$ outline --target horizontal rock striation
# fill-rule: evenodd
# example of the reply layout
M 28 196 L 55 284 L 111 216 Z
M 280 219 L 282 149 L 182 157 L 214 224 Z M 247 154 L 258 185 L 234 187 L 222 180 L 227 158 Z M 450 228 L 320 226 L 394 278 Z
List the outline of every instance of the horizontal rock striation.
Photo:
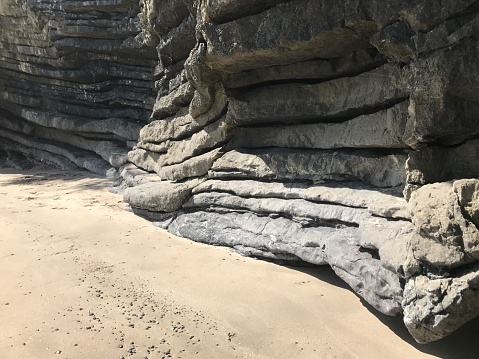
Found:
M 21 7 L 20 0 L 11 0 L 0 8 L 0 29 L 6 33 L 1 42 L 0 163 L 44 162 L 63 168 L 83 167 L 97 173 L 118 175 L 123 179 L 124 199 L 135 213 L 149 218 L 172 233 L 205 243 L 229 246 L 246 255 L 273 260 L 329 265 L 363 299 L 385 315 L 403 315 L 406 326 L 419 343 L 438 340 L 479 314 L 479 206 L 478 37 L 479 5 L 470 0 L 436 2 L 352 0 L 340 3 L 323 0 L 169 0 L 35 1 Z
M 23 163 L 50 164 L 67 169 L 78 167 L 103 175 L 118 176 L 117 169 L 127 162 L 127 153 L 134 144 L 152 109 L 156 92 L 154 88 L 154 70 L 157 63 L 157 55 L 152 41 L 147 41 L 141 26 L 140 6 L 137 1 L 126 0 L 93 2 L 65 1 L 37 1 L 5 0 L 0 10 L 0 28 L 2 32 L 0 44 L 0 148 L 12 158 L 22 159 Z

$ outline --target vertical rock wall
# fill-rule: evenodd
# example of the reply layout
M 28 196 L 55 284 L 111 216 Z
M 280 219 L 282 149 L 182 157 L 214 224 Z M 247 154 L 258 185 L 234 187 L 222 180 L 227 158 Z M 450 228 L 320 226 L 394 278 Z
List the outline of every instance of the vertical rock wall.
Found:
M 128 150 L 136 143 L 141 128 L 145 125 L 154 103 L 154 69 L 157 63 L 156 49 L 144 39 L 139 18 L 140 7 L 136 0 L 85 1 L 3 0 L 0 12 L 0 29 L 2 36 L 0 42 L 0 148 L 8 162 L 26 165 L 37 163 L 50 164 L 63 169 L 84 168 L 100 174 L 115 175 L 116 169 L 126 163 Z
M 11 0 L 0 8 L 0 28 L 6 34 L 1 41 L 0 149 L 5 160 L 46 161 L 66 169 L 77 165 L 101 173 L 120 174 L 126 187 L 123 197 L 136 213 L 146 216 L 173 233 L 205 243 L 230 246 L 246 255 L 284 261 L 300 261 L 329 266 L 372 306 L 388 315 L 403 315 L 406 326 L 419 342 L 430 342 L 447 335 L 479 313 L 479 151 L 478 2 L 469 0 L 436 2 L 352 0 L 341 3 L 323 0 L 110 0 L 95 1 Z

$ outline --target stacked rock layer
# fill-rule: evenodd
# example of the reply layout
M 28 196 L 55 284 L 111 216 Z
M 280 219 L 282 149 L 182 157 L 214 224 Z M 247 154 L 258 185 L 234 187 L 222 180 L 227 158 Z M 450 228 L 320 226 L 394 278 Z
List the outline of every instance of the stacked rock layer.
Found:
M 127 153 L 136 142 L 140 132 L 152 110 L 156 93 L 153 79 L 157 58 L 155 48 L 142 41 L 142 32 L 138 15 L 140 8 L 137 1 L 58 1 L 36 0 L 2 0 L 0 7 L 0 147 L 0 158 L 9 163 L 24 166 L 35 164 L 53 165 L 66 170 L 81 167 L 99 174 L 115 176 L 117 168 L 127 163 Z
M 135 213 L 148 217 L 172 233 L 206 243 L 229 246 L 246 255 L 275 260 L 328 265 L 374 308 L 388 315 L 403 315 L 406 326 L 418 342 L 430 342 L 442 338 L 479 314 L 479 179 L 479 2 L 466 0 L 437 2 L 352 0 L 341 3 L 323 0 L 105 0 L 95 1 L 11 0 L 0 8 L 0 28 L 4 34 L 0 49 L 0 158 L 10 163 L 43 161 L 67 169 L 78 166 L 124 179 L 124 198 Z

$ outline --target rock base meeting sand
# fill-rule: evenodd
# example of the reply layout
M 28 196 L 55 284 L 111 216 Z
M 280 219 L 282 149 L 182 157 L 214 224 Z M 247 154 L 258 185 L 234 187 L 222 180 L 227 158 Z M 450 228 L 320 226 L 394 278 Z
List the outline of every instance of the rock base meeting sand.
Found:
M 446 339 L 429 345 L 419 345 L 410 337 L 399 318 L 386 317 L 371 310 L 326 267 L 287 267 L 240 256 L 227 248 L 207 246 L 171 235 L 125 209 L 121 196 L 108 192 L 110 181 L 82 171 L 70 172 L 39 170 L 22 171 L 4 168 L 0 173 L 0 358 L 241 358 L 472 358 L 477 356 L 479 346 L 476 337 L 479 321 L 473 321 Z

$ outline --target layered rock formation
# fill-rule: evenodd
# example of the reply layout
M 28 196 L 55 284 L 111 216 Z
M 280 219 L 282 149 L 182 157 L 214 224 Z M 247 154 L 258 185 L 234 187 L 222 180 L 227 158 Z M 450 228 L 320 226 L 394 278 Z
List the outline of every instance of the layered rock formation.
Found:
M 153 106 L 156 92 L 154 88 L 154 71 L 157 61 L 155 48 L 144 40 L 138 15 L 140 7 L 137 1 L 73 1 L 3 0 L 0 9 L 0 28 L 2 36 L 0 41 L 0 149 L 9 163 L 33 164 L 49 164 L 63 169 L 84 168 L 99 174 L 115 176 L 117 169 L 126 163 L 128 150 L 136 143 L 140 130 L 144 126 Z
M 0 9 L 1 49 L 0 149 L 7 161 L 44 161 L 66 169 L 77 166 L 122 177 L 125 187 L 124 198 L 134 212 L 147 217 L 172 233 L 209 244 L 230 246 L 243 254 L 267 259 L 328 265 L 373 307 L 388 315 L 403 315 L 406 326 L 419 343 L 438 340 L 479 314 L 479 138 L 478 2 L 465 0 L 430 3 L 425 1 L 387 2 L 356 0 L 341 3 L 313 0 L 172 0 L 32 1 L 10 0 Z

